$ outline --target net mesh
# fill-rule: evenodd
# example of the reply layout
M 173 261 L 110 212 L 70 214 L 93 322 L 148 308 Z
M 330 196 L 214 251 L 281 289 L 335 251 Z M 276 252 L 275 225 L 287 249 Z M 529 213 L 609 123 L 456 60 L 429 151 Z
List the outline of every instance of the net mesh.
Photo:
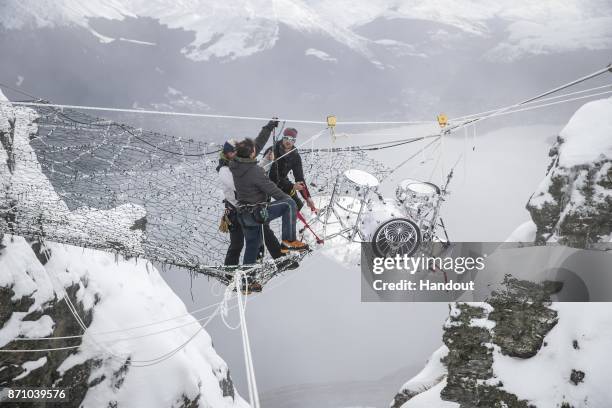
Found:
M 223 208 L 221 187 L 216 170 L 220 148 L 218 144 L 182 139 L 92 116 L 79 111 L 46 107 L 26 108 L 0 104 L 0 162 L 7 162 L 0 166 L 0 231 L 90 248 L 115 251 L 125 256 L 138 257 L 207 272 L 222 264 L 229 242 L 229 236 L 219 231 L 218 227 Z M 362 169 L 382 179 L 389 170 L 362 151 L 332 151 L 314 148 L 303 151 L 302 156 L 306 178 L 313 195 L 329 195 L 336 177 L 348 168 Z

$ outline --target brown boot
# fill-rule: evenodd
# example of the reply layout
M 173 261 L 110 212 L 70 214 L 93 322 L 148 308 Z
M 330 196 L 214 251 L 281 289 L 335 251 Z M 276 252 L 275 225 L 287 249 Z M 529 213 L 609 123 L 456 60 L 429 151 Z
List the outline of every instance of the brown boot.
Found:
M 282 240 L 282 246 L 281 251 L 282 253 L 284 249 L 285 250 L 284 254 L 288 251 L 305 251 L 309 249 L 308 245 L 305 243 L 301 241 L 296 240 L 294 241 Z

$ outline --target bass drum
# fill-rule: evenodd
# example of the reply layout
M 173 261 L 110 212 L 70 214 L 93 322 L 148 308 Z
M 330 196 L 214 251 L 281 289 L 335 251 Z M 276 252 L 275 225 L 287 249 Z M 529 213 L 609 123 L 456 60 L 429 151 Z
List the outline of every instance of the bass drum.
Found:
M 420 246 L 422 239 L 419 227 L 412 221 L 406 218 L 393 218 L 381 224 L 373 234 L 371 243 L 374 254 L 378 257 L 392 257 L 396 255 L 404 255 L 411 256 Z

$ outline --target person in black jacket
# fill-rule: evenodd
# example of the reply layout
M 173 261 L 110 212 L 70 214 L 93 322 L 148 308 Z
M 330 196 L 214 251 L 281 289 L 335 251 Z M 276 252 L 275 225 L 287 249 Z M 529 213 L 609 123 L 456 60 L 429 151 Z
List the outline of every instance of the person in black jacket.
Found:
M 241 252 L 244 246 L 244 234 L 238 218 L 237 209 L 238 201 L 237 203 L 233 177 L 229 168 L 229 164 L 236 156 L 236 142 L 231 139 L 225 142 L 219 156 L 219 162 L 216 169 L 218 173 L 224 195 L 225 215 L 229 223 L 228 227 L 230 238 L 230 244 L 227 251 L 224 263 L 227 266 L 238 265 Z M 281 250 L 281 245 L 268 224 L 264 224 L 264 240 L 269 252 L 273 259 L 277 259 L 284 255 Z M 265 145 L 273 129 L 278 126 L 278 121 L 273 120 L 263 127 L 255 142 L 259 146 Z M 279 264 L 280 266 L 289 269 L 294 269 L 300 265 L 292 261 Z
M 311 211 L 316 212 L 317 210 L 306 185 L 303 170 L 301 157 L 297 148 L 295 148 L 295 143 L 298 131 L 294 128 L 287 128 L 283 133 L 283 138 L 274 145 L 274 156 L 276 161 L 272 163 L 269 173 L 270 179 L 284 192 L 292 197 L 297 205 L 297 210 L 300 211 L 304 204 L 297 194 L 297 190 L 302 195 Z M 291 171 L 295 182 L 291 182 L 288 176 Z
M 246 265 L 255 263 L 261 240 L 262 226 L 248 210 L 260 205 L 266 207 L 268 215 L 267 219 L 263 220 L 264 224 L 276 218 L 282 217 L 282 242 L 284 247 L 289 250 L 303 251 L 308 249 L 308 245 L 296 239 L 296 204 L 290 197 L 276 186 L 268 177 L 263 168 L 258 165 L 256 158 L 257 153 L 262 149 L 252 140 L 248 138 L 236 144 L 237 158 L 229 164 L 230 171 L 232 172 L 238 203 L 241 210 L 239 218 L 245 235 L 246 245 L 243 262 Z M 270 196 L 277 201 L 269 203 Z

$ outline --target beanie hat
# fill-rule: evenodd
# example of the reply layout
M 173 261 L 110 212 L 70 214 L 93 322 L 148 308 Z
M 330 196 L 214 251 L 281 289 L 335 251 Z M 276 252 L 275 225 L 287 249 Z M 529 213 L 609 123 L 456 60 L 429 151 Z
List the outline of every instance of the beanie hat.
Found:
M 233 152 L 235 151 L 236 141 L 233 139 L 229 139 L 224 143 L 222 151 L 225 153 Z
M 287 136 L 292 137 L 294 138 L 297 137 L 297 133 L 298 133 L 296 129 L 294 128 L 286 128 L 283 133 L 283 136 Z

